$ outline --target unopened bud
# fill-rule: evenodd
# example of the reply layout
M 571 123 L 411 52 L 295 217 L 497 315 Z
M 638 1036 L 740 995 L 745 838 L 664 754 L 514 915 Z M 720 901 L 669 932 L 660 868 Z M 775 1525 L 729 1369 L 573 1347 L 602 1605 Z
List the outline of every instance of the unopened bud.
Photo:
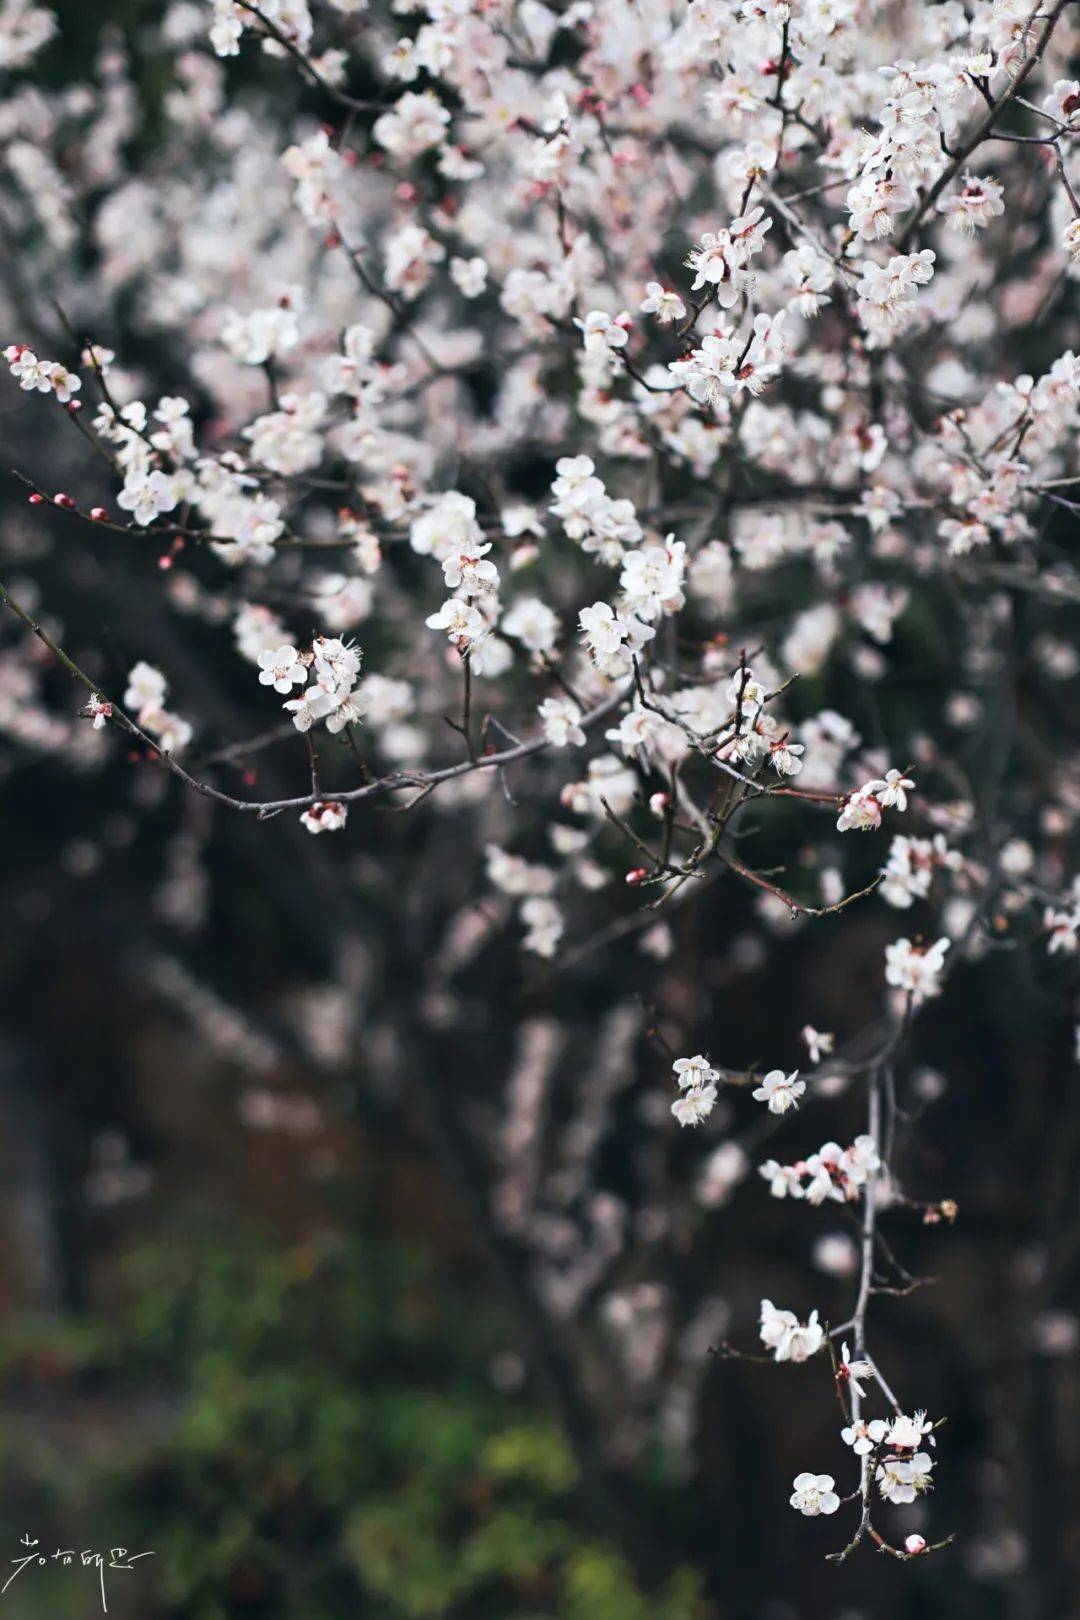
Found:
M 95 521 L 101 522 L 109 520 L 109 514 L 108 510 L 100 506 L 96 506 L 90 509 L 90 517 Z
M 73 498 L 65 492 L 58 492 L 53 498 L 55 505 L 65 509 L 73 509 L 76 504 Z
M 28 499 L 28 503 L 34 506 L 40 505 L 44 503 L 45 497 L 39 493 L 35 492 L 29 495 Z
M 670 807 L 671 800 L 668 792 L 655 792 L 649 799 L 649 808 L 652 814 L 658 819 L 663 819 Z
M 629 870 L 626 874 L 625 881 L 628 886 L 639 886 L 647 877 L 647 871 L 643 866 Z
M 906 1552 L 910 1555 L 917 1555 L 923 1553 L 927 1550 L 927 1544 L 925 1538 L 917 1533 L 914 1533 L 907 1536 L 904 1544 Z

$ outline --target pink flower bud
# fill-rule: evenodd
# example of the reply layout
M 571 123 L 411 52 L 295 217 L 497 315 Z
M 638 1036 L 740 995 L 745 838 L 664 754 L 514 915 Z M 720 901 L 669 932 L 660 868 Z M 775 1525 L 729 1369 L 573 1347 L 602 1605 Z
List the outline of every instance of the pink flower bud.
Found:
M 628 886 L 638 886 L 645 880 L 648 874 L 646 869 L 642 867 L 638 867 L 630 870 L 626 874 L 625 881 Z
M 910 1555 L 919 1555 L 927 1550 L 927 1544 L 925 1538 L 917 1533 L 914 1533 L 907 1536 L 904 1544 L 906 1552 Z
M 663 819 L 669 809 L 671 801 L 668 792 L 656 792 L 648 800 L 650 812 L 658 819 Z
M 90 509 L 90 516 L 95 522 L 108 521 L 109 517 L 108 510 L 100 506 L 96 506 Z
M 58 492 L 53 498 L 55 505 L 64 509 L 74 509 L 76 504 L 72 497 L 64 492 Z
M 44 503 L 45 497 L 39 493 L 35 492 L 29 495 L 28 499 L 28 503 L 34 506 L 40 505 Z

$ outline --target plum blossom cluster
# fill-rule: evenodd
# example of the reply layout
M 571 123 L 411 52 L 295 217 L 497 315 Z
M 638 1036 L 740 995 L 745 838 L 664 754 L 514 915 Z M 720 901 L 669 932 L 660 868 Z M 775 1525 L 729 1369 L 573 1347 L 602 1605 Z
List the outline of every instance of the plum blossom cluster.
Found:
M 803 1362 L 820 1351 L 825 1341 L 825 1330 L 818 1320 L 818 1312 L 814 1309 L 805 1323 L 801 1323 L 793 1312 L 776 1308 L 768 1299 L 762 1299 L 760 1309 L 760 1336 L 762 1344 L 771 1351 L 775 1362 Z
M 846 1150 L 830 1140 L 814 1154 L 787 1166 L 771 1158 L 759 1166 L 759 1174 L 768 1183 L 770 1194 L 776 1198 L 805 1199 L 810 1205 L 819 1205 L 828 1200 L 844 1203 L 856 1200 L 869 1181 L 880 1173 L 882 1164 L 874 1137 L 864 1132 Z
M 54 395 L 62 405 L 71 402 L 82 387 L 81 378 L 57 361 L 42 361 L 26 344 L 11 344 L 4 349 L 4 357 L 9 366 L 10 374 L 17 379 L 22 390 Z
M 295 696 L 287 696 L 283 705 L 298 732 L 306 733 L 322 721 L 329 733 L 336 734 L 360 721 L 366 706 L 365 694 L 358 683 L 362 655 L 359 647 L 338 637 L 318 636 L 303 653 L 289 643 L 264 648 L 258 652 L 259 683 L 282 696 L 298 689 Z
M 168 693 L 168 684 L 165 676 L 160 670 L 144 661 L 139 661 L 129 671 L 123 698 L 124 708 L 134 715 L 140 728 L 149 734 L 163 753 L 170 754 L 181 752 L 192 739 L 193 729 L 190 723 L 180 716 L 167 710 L 165 704 Z M 99 698 L 91 698 L 94 726 L 111 718 L 111 706 Z
M 952 943 L 949 938 L 941 938 L 932 944 L 901 938 L 886 947 L 885 979 L 888 984 L 904 992 L 915 1006 L 940 994 L 947 953 Z
M 890 769 L 884 778 L 867 782 L 847 798 L 837 823 L 838 831 L 877 829 L 881 824 L 883 810 L 891 806 L 902 812 L 906 810 L 908 802 L 907 794 L 914 789 L 915 783 L 896 769 Z
M 703 1122 L 715 1108 L 718 1094 L 719 1072 L 710 1065 L 707 1058 L 699 1054 L 693 1057 L 676 1059 L 672 1066 L 680 1094 L 671 1105 L 671 1112 L 681 1126 L 695 1126 Z
M 900 1412 L 890 1419 L 856 1419 L 842 1429 L 841 1437 L 857 1456 L 869 1458 L 874 1470 L 874 1478 L 882 1498 L 895 1505 L 909 1504 L 931 1489 L 933 1460 L 923 1445 L 935 1446 L 934 1425 L 921 1410 L 910 1416 Z

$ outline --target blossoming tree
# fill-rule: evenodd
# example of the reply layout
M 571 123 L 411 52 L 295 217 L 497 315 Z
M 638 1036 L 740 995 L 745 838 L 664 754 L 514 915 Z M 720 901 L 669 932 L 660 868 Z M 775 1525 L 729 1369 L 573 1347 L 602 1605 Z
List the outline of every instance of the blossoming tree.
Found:
M 407 913 L 438 918 L 412 1004 L 437 1028 L 451 1028 L 454 986 L 495 942 L 520 946 L 544 1003 L 487 1062 L 505 1078 L 493 1139 L 466 1097 L 438 1113 L 504 1254 L 525 1253 L 527 1306 L 586 1450 L 593 1441 L 559 1335 L 594 1305 L 627 1350 L 628 1383 L 661 1395 L 694 1382 L 673 1358 L 657 1235 L 719 1212 L 739 1184 L 790 1203 L 795 1224 L 835 1206 L 856 1229 L 836 1264 L 852 1285 L 844 1321 L 759 1303 L 765 1358 L 828 1367 L 812 1398 L 833 1401 L 844 1475 L 799 1472 L 790 1507 L 845 1526 L 822 1550 L 841 1560 L 863 1545 L 909 1561 L 948 1545 L 949 1525 L 902 1534 L 889 1515 L 932 1490 L 941 1420 L 874 1351 L 874 1299 L 919 1285 L 902 1261 L 904 1222 L 952 1223 L 954 1203 L 908 1196 L 894 1150 L 911 1117 L 918 1021 L 960 966 L 1003 948 L 1072 956 L 1080 943 L 1080 892 L 1069 869 L 1077 784 L 1060 746 L 1060 685 L 1078 672 L 1066 629 L 1080 582 L 1067 550 L 1077 463 L 1080 83 L 1069 75 L 1080 37 L 1068 0 L 876 5 L 867 0 L 396 0 L 174 0 L 133 48 L 163 63 L 164 92 L 140 92 L 119 46 L 103 47 L 89 82 L 50 98 L 34 77 L 55 25 L 42 5 L 0 5 L 9 388 L 27 395 L 15 435 L 25 512 L 0 590 L 20 673 L 2 718 L 17 745 L 117 779 L 134 773 L 145 812 L 167 800 L 254 822 L 266 862 L 279 863 L 297 822 L 320 843 L 298 858 L 325 886 L 314 930 L 348 941 L 337 849 L 377 845 L 394 810 L 455 851 L 460 882 L 422 876 Z M 733 1065 L 689 993 L 656 1010 L 648 975 L 680 975 L 680 932 L 716 891 L 750 901 L 758 956 L 799 928 L 830 944 L 858 911 L 892 922 L 873 968 L 877 1014 L 858 1028 L 803 1031 L 803 1046 Z M 547 1098 L 569 1060 L 558 1033 L 563 987 L 632 953 L 638 1000 L 613 1012 L 606 1055 L 572 1091 L 577 1111 L 551 1166 Z M 597 1145 L 643 1047 L 653 1172 L 640 1220 L 596 1178 Z M 58 609 L 36 577 L 34 535 L 58 557 L 94 558 L 87 606 Z M 881 699 L 947 644 L 950 682 L 918 725 Z M 700 1299 L 686 1317 L 699 1351 L 745 1356 L 752 1342 Z M 385 854 L 404 893 L 424 859 L 397 822 Z M 803 1128 L 835 1099 L 858 1126 L 836 1141 Z M 109 604 L 109 578 L 135 553 L 142 572 Z M 693 1164 L 678 1126 L 712 1139 Z

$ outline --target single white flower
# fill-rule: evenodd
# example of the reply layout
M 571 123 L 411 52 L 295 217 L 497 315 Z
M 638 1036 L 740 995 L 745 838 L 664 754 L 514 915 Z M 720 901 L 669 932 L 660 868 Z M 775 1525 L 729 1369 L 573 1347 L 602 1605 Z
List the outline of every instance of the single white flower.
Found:
M 856 1421 L 841 1430 L 841 1437 L 845 1444 L 851 1446 L 855 1454 L 860 1456 L 867 1455 L 883 1442 L 887 1425 L 880 1418 L 868 1421 L 862 1420 Z
M 842 1345 L 839 1375 L 842 1381 L 848 1382 L 861 1399 L 865 1398 L 866 1392 L 861 1381 L 873 1375 L 872 1363 L 865 1359 L 852 1360 L 846 1340 Z
M 693 1057 L 676 1059 L 672 1066 L 680 1089 L 694 1088 L 717 1082 L 719 1078 L 718 1071 L 711 1067 L 709 1060 L 700 1054 Z
M 815 1475 L 804 1471 L 793 1480 L 794 1490 L 790 1500 L 790 1505 L 805 1516 L 831 1515 L 836 1512 L 840 1504 L 839 1498 L 834 1489 L 834 1477 L 826 1474 Z
M 896 1457 L 886 1457 L 876 1471 L 875 1477 L 882 1497 L 895 1505 L 908 1504 L 932 1488 L 931 1472 L 934 1461 L 925 1453 L 919 1453 L 909 1459 Z
M 683 1092 L 671 1105 L 671 1112 L 681 1126 L 697 1126 L 713 1111 L 718 1093 L 715 1085 L 709 1084 L 692 1088 Z
M 906 811 L 908 800 L 906 795 L 916 787 L 914 781 L 904 776 L 899 770 L 890 769 L 884 779 L 868 782 L 860 791 L 860 795 L 873 795 L 883 809 L 894 805 L 901 812 Z
M 761 1085 L 753 1090 L 752 1095 L 755 1100 L 767 1103 L 770 1112 L 779 1115 L 796 1106 L 806 1090 L 806 1083 L 798 1079 L 798 1070 L 786 1076 L 781 1069 L 773 1069 L 763 1077 Z
M 823 1056 L 828 1056 L 833 1052 L 835 1044 L 835 1036 L 831 1033 L 817 1031 L 813 1026 L 805 1025 L 801 1032 L 802 1038 L 807 1046 L 810 1059 L 813 1064 L 819 1064 Z
M 267 649 L 259 652 L 257 660 L 260 670 L 259 683 L 269 686 L 282 695 L 287 695 L 293 685 L 303 685 L 307 679 L 307 670 L 295 648 L 285 643 L 275 649 Z

